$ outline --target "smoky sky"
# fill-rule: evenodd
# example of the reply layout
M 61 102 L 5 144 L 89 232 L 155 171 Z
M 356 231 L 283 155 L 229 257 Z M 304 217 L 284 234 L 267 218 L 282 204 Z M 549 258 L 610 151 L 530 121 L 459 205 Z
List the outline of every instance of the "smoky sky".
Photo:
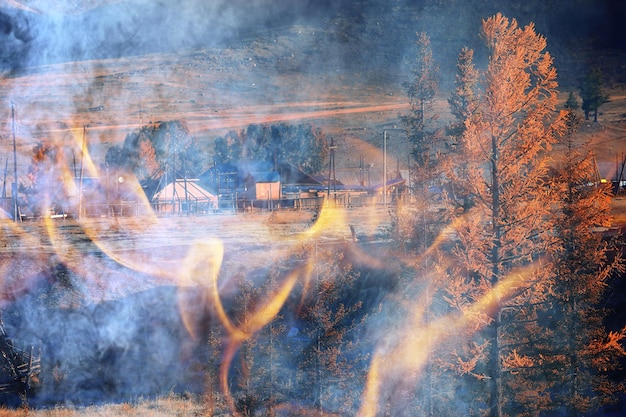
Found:
M 16 9 L 0 9 L 0 36 L 3 42 L 0 63 L 4 69 L 69 61 L 109 58 L 150 53 L 173 52 L 183 49 L 223 46 L 234 39 L 250 36 L 263 29 L 287 26 L 303 19 L 314 19 L 333 10 L 325 1 L 314 3 L 307 1 L 265 1 L 229 0 L 207 1 L 185 0 L 178 2 L 162 0 L 129 0 L 108 4 L 77 15 L 67 14 L 38 14 Z
M 541 0 L 510 2 L 475 0 L 446 0 L 434 3 L 426 0 L 185 0 L 175 2 L 164 0 L 122 0 L 113 2 L 91 2 L 102 6 L 81 9 L 81 13 L 35 13 L 14 8 L 0 8 L 0 69 L 5 71 L 52 63 L 117 57 L 203 48 L 225 47 L 273 31 L 279 31 L 297 24 L 311 24 L 334 34 L 337 41 L 346 43 L 353 54 L 345 57 L 347 63 L 361 57 L 360 65 L 384 59 L 386 65 L 396 65 L 407 53 L 404 49 L 412 43 L 416 31 L 426 31 L 433 40 L 433 46 L 439 49 L 449 48 L 451 58 L 464 46 L 474 47 L 479 44 L 480 20 L 498 12 L 517 19 L 522 24 L 535 22 L 538 32 L 544 34 L 557 47 L 575 48 L 583 42 L 599 48 L 626 48 L 626 35 L 622 23 L 626 17 L 626 5 L 619 0 L 552 2 Z M 33 1 L 21 0 L 27 8 Z M 350 21 L 350 25 L 341 25 L 341 20 Z M 342 54 L 342 49 L 330 53 Z

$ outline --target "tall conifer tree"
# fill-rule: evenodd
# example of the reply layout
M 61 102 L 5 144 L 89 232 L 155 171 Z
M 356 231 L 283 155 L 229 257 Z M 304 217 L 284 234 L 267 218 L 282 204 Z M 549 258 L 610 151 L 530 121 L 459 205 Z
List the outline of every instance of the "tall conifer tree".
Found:
M 474 347 L 488 344 L 488 348 L 480 349 L 481 356 L 474 361 L 458 358 L 471 366 L 465 373 L 477 376 L 483 394 L 480 398 L 490 416 L 501 417 L 507 405 L 503 390 L 503 378 L 507 378 L 502 361 L 515 349 L 507 341 L 506 329 L 507 311 L 524 301 L 539 298 L 547 269 L 531 266 L 541 264 L 554 243 L 546 220 L 552 197 L 545 185 L 547 166 L 545 156 L 563 129 L 563 119 L 557 116 L 556 75 L 551 56 L 545 51 L 546 39 L 536 33 L 533 24 L 519 28 L 517 21 L 498 14 L 483 22 L 483 35 L 490 53 L 488 66 L 481 74 L 481 93 L 476 102 L 476 108 L 464 123 L 465 130 L 458 142 L 462 151 L 456 155 L 458 164 L 450 164 L 449 176 L 473 201 L 460 207 L 455 201 L 450 212 L 456 219 L 458 240 L 452 252 L 450 276 L 457 285 L 448 287 L 446 296 L 450 301 L 465 297 L 488 300 L 486 309 L 470 318 L 482 329 L 473 340 Z M 450 303 L 453 310 L 461 303 Z
M 474 64 L 473 60 L 474 50 L 467 48 L 463 48 L 458 57 L 457 64 L 457 69 L 455 77 L 455 88 L 448 101 L 452 115 L 454 118 L 448 129 L 447 134 L 453 142 L 451 146 L 456 147 L 465 130 L 465 121 L 473 114 L 476 109 L 477 89 L 479 73 Z
M 405 129 L 412 159 L 409 168 L 411 179 L 411 204 L 407 206 L 398 205 L 394 214 L 396 237 L 406 248 L 424 251 L 436 237 L 440 221 L 429 208 L 432 204 L 433 196 L 428 187 L 440 185 L 440 154 L 443 148 L 443 131 L 434 124 L 439 116 L 432 107 L 439 91 L 438 68 L 433 57 L 430 39 L 425 32 L 417 33 L 415 58 L 412 66 L 411 81 L 404 83 L 409 101 L 409 113 L 400 117 Z
M 411 154 L 415 162 L 415 185 L 418 187 L 427 185 L 433 177 L 437 162 L 435 156 L 438 149 L 438 139 L 442 138 L 433 125 L 438 116 L 433 110 L 433 104 L 438 92 L 438 68 L 434 61 L 432 51 L 430 39 L 426 33 L 421 32 L 417 34 L 416 47 L 416 54 L 412 69 L 412 80 L 404 84 L 409 100 L 410 110 L 408 114 L 401 117 L 411 149 Z
M 580 92 L 582 99 L 582 106 L 585 116 L 585 120 L 589 120 L 590 113 L 593 113 L 593 121 L 598 122 L 598 115 L 599 107 L 609 101 L 609 95 L 604 92 L 602 88 L 602 78 L 600 70 L 596 68 L 587 73 L 581 85 Z
M 611 224 L 610 212 L 612 196 L 610 185 L 599 182 L 596 173 L 595 159 L 588 145 L 576 146 L 570 133 L 567 137 L 564 161 L 552 187 L 558 191 L 559 209 L 555 217 L 555 231 L 559 239 L 551 301 L 554 324 L 554 344 L 552 355 L 563 371 L 558 374 L 559 389 L 555 406 L 566 407 L 569 416 L 583 415 L 615 400 L 614 394 L 624 390 L 624 383 L 611 381 L 606 375 L 615 369 L 619 365 L 618 357 L 624 354 L 625 329 L 611 332 L 605 329 L 604 322 L 607 313 L 601 305 L 611 278 L 616 272 L 623 272 L 623 263 L 618 254 L 616 241 L 604 239 L 599 230 Z M 572 134 L 580 120 L 571 110 L 567 119 Z

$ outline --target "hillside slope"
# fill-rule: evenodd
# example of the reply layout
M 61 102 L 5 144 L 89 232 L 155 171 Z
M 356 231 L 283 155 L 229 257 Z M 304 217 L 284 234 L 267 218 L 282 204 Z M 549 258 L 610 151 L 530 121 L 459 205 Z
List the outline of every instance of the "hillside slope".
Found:
M 435 2 L 423 0 L 356 0 L 317 1 L 303 0 L 210 1 L 186 0 L 174 3 L 150 0 L 94 0 L 87 2 L 43 2 L 39 0 L 5 0 L 0 3 L 0 37 L 5 46 L 0 54 L 0 68 L 14 71 L 32 66 L 61 62 L 124 57 L 193 49 L 236 47 L 252 38 L 267 36 L 297 25 L 310 27 L 326 35 L 317 45 L 320 53 L 310 64 L 307 71 L 324 70 L 318 63 L 331 61 L 348 69 L 379 74 L 381 78 L 396 77 L 404 72 L 416 31 L 425 31 L 432 37 L 435 54 L 443 69 L 453 68 L 456 55 L 463 46 L 476 47 L 478 59 L 485 56 L 478 34 L 481 20 L 498 12 L 517 19 L 523 25 L 534 22 L 538 31 L 547 37 L 564 85 L 574 84 L 587 65 L 601 65 L 611 82 L 625 82 L 620 67 L 626 47 L 626 34 L 620 25 L 626 16 L 626 4 L 615 0 L 574 0 L 567 2 L 551 2 L 532 0 L 521 2 L 440 0 Z
M 0 82 L 0 97 L 4 103 L 4 122 L 0 124 L 0 137 L 10 138 L 10 101 L 15 104 L 18 116 L 18 171 L 25 174 L 35 141 L 48 137 L 67 146 L 67 154 L 79 154 L 83 126 L 87 128 L 87 138 L 96 163 L 100 163 L 109 145 L 121 142 L 127 133 L 153 121 L 180 119 L 187 122 L 192 132 L 204 142 L 209 164 L 212 140 L 227 130 L 243 128 L 249 123 L 305 121 L 320 125 L 340 143 L 347 154 L 338 154 L 338 162 L 358 166 L 360 154 L 369 155 L 366 162 L 378 165 L 369 148 L 379 148 L 383 128 L 390 134 L 389 151 L 395 165 L 406 165 L 406 150 L 398 119 L 407 101 L 401 84 L 409 77 L 416 31 L 426 31 L 432 38 L 434 55 L 440 67 L 443 92 L 436 109 L 446 116 L 445 96 L 453 80 L 456 54 L 464 44 L 477 48 L 478 65 L 487 54 L 478 35 L 481 19 L 502 9 L 501 2 L 444 0 L 435 2 L 392 0 L 326 1 L 318 2 L 301 0 L 294 2 L 261 0 L 251 3 L 241 0 L 232 3 L 184 1 L 174 10 L 163 1 L 129 0 L 82 3 L 81 13 L 33 13 L 13 7 L 3 9 L 4 30 L 0 32 L 8 41 L 0 52 L 0 61 L 13 69 Z M 548 37 L 548 48 L 554 56 L 563 93 L 577 90 L 578 80 L 590 63 L 602 65 L 613 101 L 602 108 L 601 123 L 620 122 L 624 118 L 622 86 L 626 84 L 624 49 L 618 48 L 624 38 L 612 22 L 623 13 L 612 1 L 575 0 L 568 3 L 531 1 L 507 3 L 505 13 L 518 18 L 521 25 L 534 21 L 538 31 Z M 613 161 L 615 152 L 621 152 L 619 134 L 603 139 L 602 160 Z M 36 0 L 21 0 L 21 4 L 30 8 L 47 3 Z M 594 132 L 596 140 L 601 136 L 621 129 L 610 129 Z M 2 155 L 10 153 L 10 141 L 4 140 L 5 149 Z M 617 7 L 604 26 L 598 23 Z M 73 2 L 57 2 L 56 8 L 68 7 Z

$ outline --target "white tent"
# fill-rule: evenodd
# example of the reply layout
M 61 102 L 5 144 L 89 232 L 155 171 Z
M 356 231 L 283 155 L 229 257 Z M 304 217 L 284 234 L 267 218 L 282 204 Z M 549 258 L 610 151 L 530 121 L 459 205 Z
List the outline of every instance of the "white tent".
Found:
M 162 189 L 155 194 L 152 200 L 152 204 L 156 211 L 165 212 L 209 212 L 213 210 L 217 207 L 218 197 L 213 193 L 202 186 L 198 179 L 176 179 L 175 181 L 168 184 Z

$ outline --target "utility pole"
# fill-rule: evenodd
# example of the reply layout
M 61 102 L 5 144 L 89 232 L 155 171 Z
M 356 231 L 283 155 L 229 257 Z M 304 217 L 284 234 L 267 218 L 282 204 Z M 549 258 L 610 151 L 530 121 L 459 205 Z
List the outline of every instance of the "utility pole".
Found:
M 13 102 L 11 102 L 12 118 L 12 128 L 13 148 L 14 170 L 14 181 L 12 185 L 13 212 L 15 221 L 21 221 L 21 216 L 19 215 L 18 196 L 18 185 L 17 168 L 16 145 L 16 134 L 15 111 L 15 107 Z
M 365 181 L 364 178 L 364 159 L 362 155 L 360 155 L 359 166 L 359 184 L 360 186 L 364 186 Z
M 8 158 L 6 158 L 5 161 L 5 165 L 3 181 L 2 198 L 2 208 L 4 209 L 8 208 L 5 204 L 5 200 L 7 196 L 6 193 L 6 185 L 8 166 Z
M 334 145 L 334 139 L 335 138 L 331 137 L 331 144 L 329 148 L 330 151 L 329 164 L 328 191 L 327 196 L 328 194 L 328 202 L 330 202 L 330 195 L 331 181 L 336 195 L 336 182 L 335 159 L 335 149 L 338 147 Z
M 190 212 L 189 207 L 189 196 L 187 184 L 187 174 L 186 163 L 186 159 L 182 159 L 183 170 L 183 174 L 185 201 L 185 207 L 186 213 L 188 216 Z
M 72 149 L 72 157 L 73 167 L 73 171 L 74 181 L 77 177 L 76 159 L 74 149 Z
M 620 171 L 618 172 L 620 173 L 616 172 L 617 182 L 615 190 L 615 195 L 618 195 L 621 189 L 621 185 L 624 178 L 624 171 L 626 163 L 626 157 L 622 151 L 622 158 L 621 169 L 618 170 L 616 166 L 616 171 Z
M 407 156 L 407 172 L 408 170 L 407 181 L 408 186 L 407 188 L 408 200 L 410 203 L 411 199 L 411 162 L 410 157 L 411 159 L 410 152 Z
M 110 193 L 109 189 L 110 187 L 109 164 L 105 162 L 105 175 L 106 173 L 105 182 L 105 192 L 106 214 L 107 218 L 111 215 L 110 204 L 110 199 L 109 195 Z
M 387 134 L 385 129 L 383 132 L 383 203 L 385 207 L 387 204 Z
M 83 139 L 81 155 L 80 163 L 79 182 L 79 209 L 78 218 L 81 219 L 83 211 L 83 188 L 84 162 L 84 158 L 86 150 L 86 126 L 83 126 Z

